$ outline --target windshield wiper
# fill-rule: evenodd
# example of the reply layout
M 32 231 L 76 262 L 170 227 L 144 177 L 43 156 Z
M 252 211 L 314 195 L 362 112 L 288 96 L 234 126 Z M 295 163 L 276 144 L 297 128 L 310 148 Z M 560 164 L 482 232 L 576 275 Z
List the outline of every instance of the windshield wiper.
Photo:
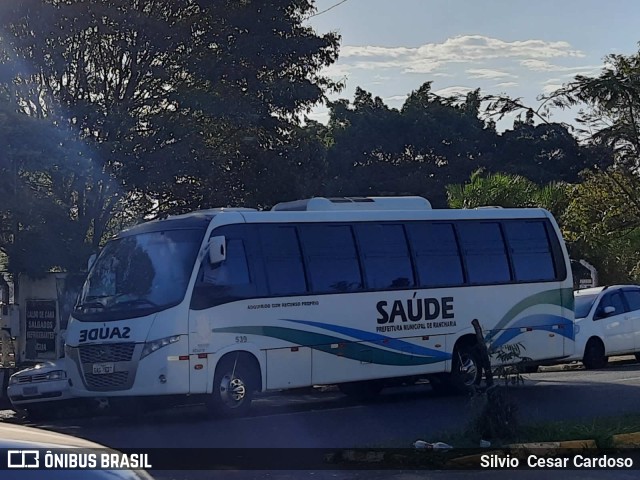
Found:
M 131 299 L 116 303 L 110 306 L 110 309 L 114 309 L 118 307 L 123 307 L 139 305 L 147 305 L 151 307 L 158 307 L 158 304 L 152 301 L 145 298 L 138 298 L 136 299 Z
M 77 305 L 76 304 L 75 310 L 81 310 L 95 308 L 99 308 L 103 310 L 106 308 L 102 303 L 98 302 L 88 302 Z

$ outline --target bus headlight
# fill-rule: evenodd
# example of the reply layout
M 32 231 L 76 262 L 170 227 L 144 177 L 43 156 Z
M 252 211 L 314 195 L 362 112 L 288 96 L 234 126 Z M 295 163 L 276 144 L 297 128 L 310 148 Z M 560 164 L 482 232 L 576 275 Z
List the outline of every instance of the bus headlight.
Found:
M 145 343 L 144 347 L 141 354 L 141 359 L 145 357 L 159 349 L 171 344 L 178 342 L 180 340 L 180 336 L 171 336 Z

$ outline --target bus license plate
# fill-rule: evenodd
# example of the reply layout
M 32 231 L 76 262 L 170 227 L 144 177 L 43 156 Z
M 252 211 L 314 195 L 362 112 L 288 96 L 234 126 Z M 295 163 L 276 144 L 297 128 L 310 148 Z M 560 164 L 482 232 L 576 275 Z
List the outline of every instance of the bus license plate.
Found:
M 100 363 L 98 364 L 93 364 L 93 374 L 96 375 L 109 374 L 114 373 L 114 363 Z

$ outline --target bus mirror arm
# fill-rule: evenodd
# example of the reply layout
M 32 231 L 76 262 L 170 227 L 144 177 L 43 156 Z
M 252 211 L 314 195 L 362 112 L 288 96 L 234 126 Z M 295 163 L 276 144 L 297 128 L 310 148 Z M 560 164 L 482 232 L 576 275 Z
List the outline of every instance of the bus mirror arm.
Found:
M 210 239 L 208 246 L 208 253 L 209 263 L 213 265 L 223 262 L 226 258 L 226 240 L 225 236 L 215 236 Z

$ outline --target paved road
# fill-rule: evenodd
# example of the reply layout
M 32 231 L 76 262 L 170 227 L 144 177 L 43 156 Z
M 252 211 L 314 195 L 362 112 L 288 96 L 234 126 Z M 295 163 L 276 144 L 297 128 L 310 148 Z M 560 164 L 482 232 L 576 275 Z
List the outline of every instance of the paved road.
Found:
M 202 408 L 193 407 L 155 413 L 134 419 L 117 419 L 110 417 L 61 420 L 38 426 L 81 436 L 116 448 L 199 447 L 345 448 L 360 447 L 408 447 L 417 439 L 437 441 L 441 432 L 464 428 L 470 418 L 471 407 L 467 398 L 435 396 L 428 385 L 386 391 L 377 401 L 358 405 L 335 391 L 290 395 L 268 396 L 257 400 L 252 415 L 248 418 L 213 420 L 207 419 Z M 596 417 L 640 412 L 640 363 L 619 362 L 602 371 L 556 370 L 528 375 L 526 384 L 513 390 L 522 421 L 532 422 L 544 420 L 581 419 L 587 422 Z M 446 477 L 464 479 L 469 478 L 469 472 L 343 472 L 331 471 L 307 472 L 157 472 L 159 479 L 194 480 L 209 478 L 265 478 L 362 479 L 391 478 L 405 480 Z M 509 478 L 509 472 L 484 472 L 482 478 Z M 540 478 L 541 472 L 518 472 L 518 478 Z M 593 476 L 581 474 L 579 479 L 604 478 L 599 471 Z M 616 478 L 632 478 L 625 472 L 618 472 Z M 9 413 L 3 412 L 7 420 L 16 421 Z M 572 472 L 555 472 L 566 474 L 561 478 L 571 478 Z

